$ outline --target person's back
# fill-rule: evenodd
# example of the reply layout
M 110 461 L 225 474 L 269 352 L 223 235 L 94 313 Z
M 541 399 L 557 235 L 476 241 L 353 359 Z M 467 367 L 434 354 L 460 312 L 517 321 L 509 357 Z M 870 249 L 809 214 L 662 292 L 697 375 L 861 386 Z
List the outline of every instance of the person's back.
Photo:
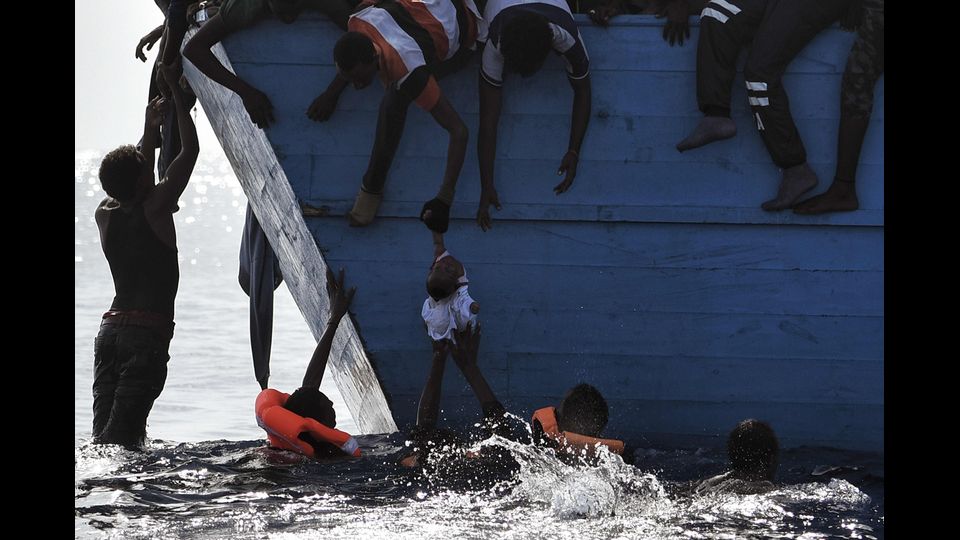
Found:
M 178 287 L 179 271 L 176 246 L 166 245 L 155 233 L 148 220 L 142 202 L 124 209 L 115 201 L 105 200 L 100 208 L 111 212 L 109 232 L 104 235 L 102 247 L 113 277 L 116 293 L 110 309 L 117 310 L 151 312 L 168 316 L 172 320 L 174 313 L 174 302 Z

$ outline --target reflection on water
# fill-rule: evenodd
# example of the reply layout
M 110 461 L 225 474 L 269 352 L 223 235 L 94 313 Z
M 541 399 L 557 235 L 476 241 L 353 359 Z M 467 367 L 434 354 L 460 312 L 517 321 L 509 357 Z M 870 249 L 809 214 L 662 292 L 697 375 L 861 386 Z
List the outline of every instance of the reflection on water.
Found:
M 807 449 L 786 451 L 780 477 L 787 484 L 763 495 L 691 495 L 687 487 L 697 476 L 665 481 L 663 470 L 682 460 L 716 472 L 723 468 L 723 452 L 674 450 L 660 453 L 662 460 L 648 458 L 640 468 L 625 464 L 618 455 L 606 454 L 593 466 L 566 465 L 550 452 L 494 437 L 476 445 L 508 449 L 520 468 L 482 488 L 472 488 L 462 477 L 452 481 L 397 466 L 396 460 L 406 452 L 401 435 L 359 437 L 365 456 L 316 463 L 287 452 L 266 449 L 261 441 L 217 441 L 177 444 L 154 440 L 146 453 L 82 444 L 75 450 L 77 536 L 84 538 L 315 538 L 321 534 L 338 538 L 619 538 L 883 538 L 883 494 L 882 463 L 866 461 L 862 455 Z M 848 479 L 812 474 L 827 454 L 835 458 L 843 455 L 859 463 L 834 468 L 848 473 Z M 440 453 L 438 459 L 463 459 L 462 447 Z

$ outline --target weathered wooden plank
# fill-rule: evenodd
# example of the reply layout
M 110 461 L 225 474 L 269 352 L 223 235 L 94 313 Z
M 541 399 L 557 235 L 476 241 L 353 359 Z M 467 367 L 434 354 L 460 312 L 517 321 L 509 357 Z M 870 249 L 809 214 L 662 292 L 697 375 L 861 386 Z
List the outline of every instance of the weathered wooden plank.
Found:
M 315 337 L 319 339 L 325 326 L 329 303 L 325 289 L 326 265 L 300 214 L 299 205 L 287 179 L 264 133 L 251 123 L 238 96 L 199 73 L 189 61 L 184 61 L 184 71 L 206 114 L 211 118 L 221 144 L 270 242 L 278 256 L 286 285 L 293 295 Z M 354 325 L 347 317 L 337 332 L 328 366 L 346 404 L 362 433 L 385 433 L 397 430 L 375 373 L 366 356 Z M 217 45 L 213 50 L 222 63 L 230 69 L 230 64 L 221 46 Z M 194 30 L 189 30 L 186 40 L 193 36 Z

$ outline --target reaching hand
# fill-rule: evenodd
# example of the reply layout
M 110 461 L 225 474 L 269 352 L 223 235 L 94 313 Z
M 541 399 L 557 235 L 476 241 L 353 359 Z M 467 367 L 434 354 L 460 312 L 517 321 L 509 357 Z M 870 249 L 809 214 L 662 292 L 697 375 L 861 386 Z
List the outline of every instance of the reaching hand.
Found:
M 325 91 L 313 100 L 306 113 L 309 118 L 315 121 L 323 122 L 329 119 L 335 110 L 338 101 L 339 95 L 332 92 Z
M 481 335 L 481 330 L 479 322 L 474 329 L 472 323 L 468 323 L 465 329 L 461 332 L 455 330 L 456 343 L 450 346 L 451 353 L 456 363 L 462 369 L 465 367 L 476 366 Z
M 614 1 L 607 4 L 599 6 L 598 8 L 589 10 L 588 14 L 590 18 L 595 24 L 606 27 L 609 23 L 610 19 L 622 13 L 622 9 L 617 1 Z
M 689 39 L 690 35 L 689 20 L 689 8 L 687 0 L 669 0 L 657 14 L 657 18 L 667 18 L 663 31 L 663 39 L 672 46 L 676 43 L 682 46 L 685 38 Z
M 146 124 L 151 129 L 157 129 L 160 125 L 163 118 L 167 110 L 168 101 L 161 96 L 156 96 L 147 104 L 145 115 Z
M 449 221 L 450 205 L 438 198 L 434 198 L 423 205 L 420 216 L 420 220 L 432 231 L 442 234 L 447 232 L 449 225 Z
M 273 107 L 267 95 L 253 87 L 250 87 L 239 95 L 243 101 L 244 106 L 249 115 L 252 122 L 262 129 L 268 127 L 270 123 L 275 121 L 272 112 Z
M 341 267 L 339 271 L 339 279 L 336 279 L 328 266 L 327 273 L 327 292 L 330 299 L 330 320 L 335 320 L 339 321 L 347 312 L 356 291 L 356 286 L 352 287 L 348 290 L 344 289 L 345 271 Z
M 566 173 L 566 177 L 561 183 L 554 187 L 554 191 L 558 195 L 567 191 L 572 184 L 577 173 L 578 157 L 578 153 L 573 150 L 568 150 L 563 159 L 557 173 L 559 175 Z
M 135 58 L 139 58 L 142 62 L 146 62 L 147 59 L 143 51 L 144 46 L 148 52 L 153 46 L 162 36 L 163 30 L 163 26 L 160 26 L 141 38 L 136 47 L 135 52 Z
M 493 187 L 488 190 L 482 191 L 477 214 L 477 223 L 484 232 L 492 227 L 492 220 L 488 210 L 491 204 L 499 211 L 502 207 L 499 201 L 497 192 Z

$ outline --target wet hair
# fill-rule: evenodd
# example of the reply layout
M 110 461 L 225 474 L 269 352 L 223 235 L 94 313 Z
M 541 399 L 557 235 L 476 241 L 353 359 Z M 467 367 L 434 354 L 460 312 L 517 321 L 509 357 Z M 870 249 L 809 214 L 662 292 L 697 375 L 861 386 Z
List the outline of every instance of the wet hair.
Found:
M 754 419 L 747 419 L 739 423 L 729 434 L 727 445 L 728 455 L 732 469 L 736 472 L 773 481 L 776 472 L 779 447 L 777 438 L 770 424 Z
M 358 32 L 351 31 L 346 33 L 339 38 L 334 47 L 334 60 L 341 71 L 346 72 L 351 70 L 361 63 L 366 64 L 373 62 L 376 58 L 376 52 L 371 39 L 365 35 Z
M 283 406 L 288 410 L 303 417 L 311 418 L 330 428 L 336 428 L 336 418 L 332 401 L 322 392 L 315 388 L 301 387 L 291 394 Z
M 101 163 L 99 171 L 99 178 L 104 191 L 111 197 L 119 201 L 124 202 L 132 199 L 136 196 L 138 181 L 145 164 L 145 157 L 134 145 L 123 145 L 106 154 Z
M 558 427 L 561 431 L 568 431 L 598 438 L 608 422 L 608 405 L 599 391 L 594 387 L 585 383 L 581 383 L 569 390 L 556 411 Z
M 325 394 L 314 388 L 301 387 L 290 395 L 283 407 L 300 416 L 313 419 L 330 428 L 336 428 L 335 412 L 332 401 Z M 330 442 L 318 440 L 308 433 L 301 433 L 298 438 L 312 445 L 314 452 L 314 457 L 318 458 L 339 456 L 343 454 L 338 447 Z
M 500 51 L 504 58 L 505 66 L 508 70 L 516 72 L 525 77 L 530 76 L 538 70 L 552 47 L 553 33 L 546 18 L 536 13 L 524 11 L 506 23 L 503 29 L 500 44 Z

